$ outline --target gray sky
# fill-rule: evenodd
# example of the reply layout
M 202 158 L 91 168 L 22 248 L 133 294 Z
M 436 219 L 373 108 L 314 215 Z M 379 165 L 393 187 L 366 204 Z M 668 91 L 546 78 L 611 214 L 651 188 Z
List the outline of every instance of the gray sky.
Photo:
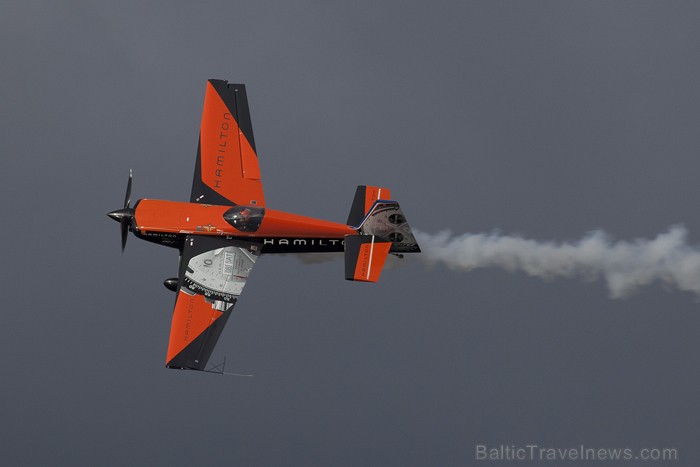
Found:
M 461 274 L 413 260 L 385 273 L 377 286 L 345 282 L 341 260 L 308 266 L 291 257 L 262 256 L 211 360 L 227 357 L 228 370 L 256 374 L 250 379 L 171 371 L 163 368 L 174 296 L 160 284 L 176 274 L 177 252 L 130 238 L 125 255 L 120 254 L 118 226 L 103 214 L 121 206 L 129 167 L 134 169 L 134 197 L 188 200 L 206 78 L 246 83 L 268 206 L 336 221 L 346 220 L 356 184 L 388 185 L 412 225 L 422 231 L 488 232 L 494 229 L 540 240 L 575 240 L 595 228 L 621 239 L 651 237 L 681 222 L 689 229 L 691 243 L 700 244 L 698 162 L 700 107 L 700 6 L 695 2 L 560 1 L 378 2 L 282 2 L 9 2 L 0 7 L 0 139 L 5 251 L 2 355 L 8 357 L 0 392 L 2 458 L 7 465 L 196 465 L 461 466 L 473 464 L 475 444 L 563 447 L 676 447 L 684 465 L 700 464 L 698 369 L 699 304 L 692 294 L 651 286 L 624 300 L 611 300 L 603 283 L 563 279 L 548 281 L 488 268 Z

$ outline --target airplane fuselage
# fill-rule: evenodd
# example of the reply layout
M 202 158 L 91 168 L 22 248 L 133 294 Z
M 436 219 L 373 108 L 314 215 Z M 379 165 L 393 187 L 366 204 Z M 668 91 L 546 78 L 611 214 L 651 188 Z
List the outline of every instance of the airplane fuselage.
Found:
M 185 237 L 189 235 L 214 236 L 228 238 L 242 238 L 260 243 L 263 253 L 324 252 L 344 252 L 344 239 L 346 235 L 357 235 L 357 230 L 347 225 L 255 206 L 222 206 L 182 202 L 145 199 L 140 199 L 135 206 L 130 228 L 136 236 L 144 240 L 176 248 L 182 248 Z

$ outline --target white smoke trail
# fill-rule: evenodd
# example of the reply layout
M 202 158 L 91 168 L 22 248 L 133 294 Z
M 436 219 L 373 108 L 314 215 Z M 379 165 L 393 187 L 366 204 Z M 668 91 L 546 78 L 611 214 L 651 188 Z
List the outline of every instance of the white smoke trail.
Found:
M 639 288 L 657 281 L 667 286 L 694 293 L 700 298 L 700 248 L 686 244 L 687 230 L 682 225 L 677 225 L 653 239 L 637 239 L 633 241 L 614 241 L 602 231 L 591 232 L 580 240 L 573 243 L 540 242 L 515 236 L 505 236 L 497 233 L 485 234 L 465 234 L 453 237 L 449 231 L 432 234 L 413 231 L 423 252 L 419 257 L 431 264 L 440 263 L 452 269 L 465 271 L 485 267 L 498 267 L 511 272 L 521 271 L 531 276 L 547 279 L 559 277 L 577 277 L 586 280 L 604 279 L 613 298 L 622 298 L 634 292 Z

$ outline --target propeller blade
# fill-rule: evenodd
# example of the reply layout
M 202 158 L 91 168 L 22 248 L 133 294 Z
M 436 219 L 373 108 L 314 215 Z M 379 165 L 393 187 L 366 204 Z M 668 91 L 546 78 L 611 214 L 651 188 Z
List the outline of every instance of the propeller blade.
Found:
M 132 170 L 130 169 L 129 177 L 127 187 L 124 204 L 124 208 L 126 208 L 130 207 L 131 194 L 132 180 Z
M 121 231 L 121 238 L 122 252 L 124 252 L 128 236 L 128 230 L 130 219 L 126 217 L 122 217 L 120 221 Z

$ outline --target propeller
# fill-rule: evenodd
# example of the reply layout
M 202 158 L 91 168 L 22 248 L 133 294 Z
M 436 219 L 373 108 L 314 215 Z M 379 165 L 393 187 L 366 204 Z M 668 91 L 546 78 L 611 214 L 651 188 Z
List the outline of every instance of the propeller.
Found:
M 126 193 L 125 195 L 124 208 L 129 208 L 130 206 L 131 196 L 132 180 L 133 174 L 131 168 L 129 172 L 129 177 L 127 185 Z
M 130 169 L 123 209 L 113 211 L 107 214 L 111 218 L 120 223 L 122 252 L 124 251 L 128 236 L 129 226 L 133 220 L 135 210 L 130 207 L 131 198 L 132 176 L 132 172 Z

